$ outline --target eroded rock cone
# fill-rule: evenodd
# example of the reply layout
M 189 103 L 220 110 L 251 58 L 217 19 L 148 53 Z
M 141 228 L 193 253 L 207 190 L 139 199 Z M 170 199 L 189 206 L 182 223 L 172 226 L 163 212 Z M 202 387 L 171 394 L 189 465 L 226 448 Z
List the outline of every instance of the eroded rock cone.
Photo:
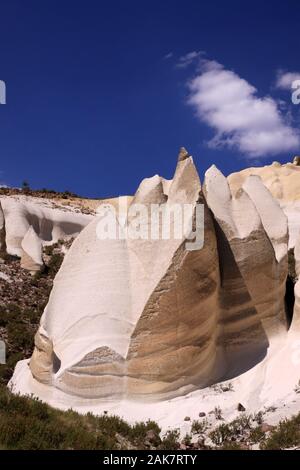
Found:
M 293 164 L 297 166 L 300 166 L 300 156 L 295 156 L 293 160 Z
M 178 155 L 178 162 L 184 161 L 185 160 L 190 156 L 189 152 L 184 148 L 186 147 L 181 147 Z
M 185 149 L 180 149 L 174 179 L 167 180 L 157 175 L 142 182 L 133 201 L 148 206 L 165 204 L 169 210 L 174 204 L 195 206 L 200 202 L 204 208 L 203 247 L 198 250 L 186 250 L 186 233 L 179 239 L 123 238 L 102 239 L 97 236 L 99 219 L 92 220 L 74 241 L 56 277 L 48 304 L 43 315 L 29 369 L 26 362 L 19 363 L 11 383 L 17 391 L 38 392 L 47 398 L 62 393 L 69 406 L 74 398 L 79 405 L 94 407 L 94 399 L 113 398 L 120 404 L 123 399 L 169 399 L 221 381 L 234 379 L 251 370 L 251 384 L 257 384 L 248 393 L 262 397 L 261 407 L 270 401 L 270 383 L 274 392 L 272 399 L 278 399 L 292 387 L 299 378 L 299 369 L 291 361 L 290 350 L 284 347 L 278 352 L 278 344 L 285 344 L 287 336 L 284 299 L 286 290 L 288 241 L 292 247 L 299 227 L 295 213 L 300 212 L 299 170 L 293 164 L 247 169 L 227 179 L 215 166 L 206 172 L 203 193 L 195 165 Z M 18 248 L 26 233 L 23 229 L 20 243 L 15 235 L 7 238 L 12 246 Z M 282 387 L 277 388 L 279 368 L 282 375 L 287 370 Z M 289 334 L 298 331 L 295 313 Z M 243 395 L 247 405 L 247 413 L 251 411 L 252 401 Z M 218 419 L 222 419 L 221 409 L 217 408 L 212 412 Z M 140 225 L 148 229 L 148 219 L 140 218 Z M 296 271 L 300 257 L 295 249 Z M 232 406 L 237 406 L 238 400 L 233 396 Z M 115 213 L 113 220 L 117 226 L 119 221 Z M 288 239 L 289 227 L 294 235 Z M 14 220 L 11 216 L 8 226 L 12 226 Z M 181 419 L 191 411 L 189 407 Z M 296 286 L 296 303 L 299 296 Z M 170 400 L 166 406 L 173 406 Z

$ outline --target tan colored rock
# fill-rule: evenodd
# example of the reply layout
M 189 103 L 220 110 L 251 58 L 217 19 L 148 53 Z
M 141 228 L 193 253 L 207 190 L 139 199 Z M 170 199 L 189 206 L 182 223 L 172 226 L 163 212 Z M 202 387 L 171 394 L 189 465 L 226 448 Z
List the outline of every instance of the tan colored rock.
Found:
M 21 243 L 21 245 L 23 252 L 21 258 L 21 267 L 29 271 L 34 274 L 42 269 L 44 265 L 42 257 L 42 243 L 40 239 L 31 225 L 28 230 Z
M 176 204 L 190 204 L 192 208 L 190 218 L 194 228 L 197 203 L 204 205 L 204 246 L 197 250 L 186 250 L 187 233 L 176 239 L 133 239 L 120 236 L 115 239 L 99 239 L 99 226 L 103 221 L 101 213 L 86 226 L 72 244 L 56 277 L 48 304 L 43 314 L 29 371 L 20 363 L 11 382 L 17 390 L 36 391 L 51 404 L 72 402 L 86 410 L 101 404 L 114 403 L 110 407 L 134 414 L 139 403 L 145 414 L 155 399 L 163 402 L 161 419 L 165 422 L 170 413 L 174 422 L 199 411 L 199 402 L 206 413 L 212 407 L 212 390 L 206 389 L 208 405 L 204 394 L 199 401 L 200 389 L 221 381 L 236 381 L 223 403 L 231 402 L 231 412 L 236 412 L 237 402 L 252 411 L 252 402 L 259 403 L 259 410 L 272 396 L 283 398 L 298 372 L 295 364 L 291 378 L 289 372 L 293 344 L 292 331 L 296 331 L 299 315 L 295 315 L 288 333 L 284 300 L 287 274 L 288 218 L 290 227 L 293 219 L 290 215 L 295 208 L 288 184 L 295 184 L 294 197 L 297 193 L 296 182 L 299 173 L 295 165 L 275 165 L 225 178 L 215 166 L 206 172 L 203 190 L 193 160 L 186 151 L 181 151 L 173 179 L 169 181 L 157 175 L 143 180 L 128 208 L 120 212 L 108 206 L 107 211 L 116 228 L 125 235 L 124 221 L 136 221 L 136 207 L 142 205 L 146 213 L 137 221 L 143 234 L 149 230 L 147 215 L 154 205 L 164 214 Z M 194 403 L 193 407 L 186 405 L 182 394 Z M 300 256 L 296 247 L 295 254 L 297 269 Z M 279 371 L 281 361 L 289 367 Z M 300 296 L 296 291 L 296 311 Z M 280 382 L 279 392 L 274 386 Z M 162 229 L 159 217 L 157 227 Z M 171 229 L 176 227 L 172 218 Z
M 280 165 L 273 165 L 246 169 L 228 176 L 228 182 L 234 196 L 243 185 L 248 176 L 252 175 L 259 176 L 266 187 L 278 202 L 288 219 L 289 231 L 289 248 L 294 248 L 300 229 L 300 167 L 292 163 Z
M 292 322 L 290 330 L 290 335 L 294 337 L 298 340 L 300 333 L 300 233 L 294 249 L 295 269 L 298 279 L 294 287 L 294 293 L 295 299 L 293 315 Z
M 293 164 L 297 166 L 300 166 L 300 158 L 299 156 L 295 156 L 293 160 Z
M 74 242 L 55 280 L 54 287 L 40 325 L 52 342 L 54 352 L 61 362 L 60 368 L 53 376 L 53 386 L 70 393 L 85 397 L 152 395 L 174 395 L 180 388 L 193 389 L 197 384 L 206 385 L 223 373 L 216 360 L 217 340 L 219 269 L 217 249 L 212 218 L 206 208 L 205 217 L 205 242 L 203 250 L 185 251 L 185 239 L 155 240 L 98 240 L 96 236 L 97 220 L 91 222 Z M 172 182 L 169 186 L 167 199 L 163 187 L 163 179 L 158 176 L 143 180 L 130 206 L 143 203 L 148 210 L 152 204 L 164 204 L 166 199 L 168 208 L 175 204 L 196 204 L 201 189 L 199 178 L 191 157 L 179 160 Z M 35 369 L 35 355 L 30 366 Z
M 52 381 L 54 362 L 53 345 L 51 340 L 47 336 L 45 332 L 41 329 L 35 334 L 35 348 L 32 356 L 30 362 L 30 367 L 32 375 L 36 379 L 40 382 L 46 384 L 51 384 Z
M 264 184 L 276 200 L 280 202 L 286 203 L 300 200 L 300 169 L 299 167 L 291 163 L 280 165 L 272 165 L 260 167 L 253 167 L 247 168 L 241 171 L 228 176 L 228 182 L 234 196 L 243 185 L 248 176 L 253 175 L 259 176 L 262 180 Z
M 186 159 L 190 156 L 187 150 L 183 147 L 181 147 L 181 148 L 178 155 L 178 162 L 184 161 Z
M 286 329 L 284 297 L 287 272 L 287 221 L 279 206 L 265 189 L 260 180 L 256 179 L 248 179 L 240 190 L 233 197 L 226 179 L 214 165 L 205 173 L 204 192 L 208 205 L 214 216 L 216 223 L 216 230 L 221 269 L 221 315 L 223 327 L 221 336 L 219 340 L 226 348 L 229 362 L 228 367 L 232 367 L 235 356 L 243 364 L 242 353 L 247 356 L 250 364 L 251 360 L 256 361 L 259 354 L 265 354 L 271 337 Z M 273 218 L 278 217 L 282 225 L 276 230 L 270 222 L 269 216 Z M 274 245 L 278 252 L 278 261 L 275 256 Z

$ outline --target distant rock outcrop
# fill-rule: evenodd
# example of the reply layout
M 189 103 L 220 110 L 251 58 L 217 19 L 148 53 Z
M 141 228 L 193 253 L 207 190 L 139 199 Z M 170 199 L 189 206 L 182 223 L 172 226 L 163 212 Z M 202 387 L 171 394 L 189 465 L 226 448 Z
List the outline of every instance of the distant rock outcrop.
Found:
M 9 255 L 20 257 L 22 266 L 32 272 L 40 270 L 43 265 L 42 256 L 42 246 L 48 244 L 55 243 L 60 239 L 67 239 L 78 235 L 81 231 L 94 217 L 93 215 L 82 214 L 77 212 L 70 207 L 66 208 L 56 207 L 47 200 L 23 195 L 14 195 L 10 196 L 0 196 L 0 249 L 2 254 L 5 253 Z

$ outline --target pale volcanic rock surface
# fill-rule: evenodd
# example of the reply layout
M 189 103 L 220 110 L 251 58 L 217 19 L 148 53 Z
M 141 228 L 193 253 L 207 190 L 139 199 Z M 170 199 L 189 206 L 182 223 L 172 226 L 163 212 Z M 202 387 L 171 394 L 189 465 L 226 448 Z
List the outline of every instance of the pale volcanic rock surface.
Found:
M 292 414 L 299 406 L 299 397 L 293 390 L 300 377 L 299 280 L 295 286 L 295 303 L 290 326 L 285 299 L 288 274 L 288 247 L 295 247 L 295 269 L 298 277 L 300 260 L 299 236 L 300 220 L 300 167 L 290 164 L 248 169 L 225 178 L 214 165 L 206 173 L 202 188 L 192 157 L 182 148 L 173 179 L 168 181 L 158 175 L 143 180 L 131 202 L 144 205 L 148 211 L 152 204 L 169 207 L 173 204 L 204 203 L 204 244 L 202 250 L 186 251 L 186 238 L 165 240 L 100 239 L 97 235 L 100 213 L 88 220 L 68 251 L 57 276 L 35 340 L 35 350 L 31 359 L 19 362 L 10 383 L 13 392 L 32 393 L 54 406 L 98 413 L 106 411 L 120 415 L 131 422 L 150 418 L 158 421 L 164 429 L 178 427 L 185 433 L 191 427 L 183 418 L 197 419 L 200 411 L 208 413 L 218 406 L 222 408 L 223 418 L 230 420 L 238 415 L 237 404 L 241 402 L 248 412 L 257 412 L 273 406 L 278 410 L 269 418 L 275 422 Z M 6 238 L 15 251 L 21 237 L 32 260 L 38 262 L 38 247 L 32 231 L 11 229 L 12 235 L 8 236 L 5 222 Z M 131 213 L 114 211 L 108 202 L 107 208 L 120 231 L 125 218 L 134 219 Z M 217 394 L 211 385 L 232 382 L 233 389 L 227 393 Z M 1 200 L 4 217 L 9 212 Z M 55 223 L 62 230 L 60 218 Z M 147 219 L 140 223 L 147 229 Z
M 42 243 L 54 243 L 61 239 L 70 238 L 77 235 L 93 218 L 93 216 L 79 213 L 70 208 L 64 209 L 53 207 L 47 200 L 22 195 L 18 196 L 0 196 L 0 203 L 4 220 L 5 238 L 5 247 L 7 254 L 22 257 L 23 253 L 22 243 L 31 226 Z M 0 230 L 1 228 L 1 219 L 0 221 Z
M 266 187 L 278 202 L 286 215 L 288 219 L 289 229 L 289 248 L 294 248 L 298 234 L 300 230 L 300 167 L 292 163 L 282 164 L 275 162 L 269 166 L 248 168 L 239 172 L 228 175 L 228 181 L 234 195 L 243 185 L 248 176 L 253 175 L 259 176 Z

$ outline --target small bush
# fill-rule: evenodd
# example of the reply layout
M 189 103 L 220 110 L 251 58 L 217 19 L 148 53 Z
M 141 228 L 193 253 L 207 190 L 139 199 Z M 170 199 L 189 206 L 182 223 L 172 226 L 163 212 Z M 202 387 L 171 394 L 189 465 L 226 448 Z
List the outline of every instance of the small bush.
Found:
M 234 388 L 232 383 L 230 382 L 226 383 L 220 384 L 216 384 L 212 386 L 213 390 L 219 393 L 222 393 L 230 391 L 234 391 Z
M 258 443 L 265 439 L 265 433 L 262 431 L 261 426 L 259 426 L 257 427 L 252 429 L 249 437 L 251 442 L 256 443 Z
M 260 411 L 255 414 L 254 415 L 252 419 L 257 422 L 257 424 L 261 425 L 263 422 L 263 415 L 262 411 Z
M 288 420 L 285 420 L 279 423 L 278 427 L 270 433 L 269 437 L 260 446 L 261 449 L 266 450 L 277 450 L 284 449 L 300 445 L 300 413 L 298 415 Z
M 50 260 L 47 266 L 48 274 L 53 275 L 55 275 L 58 271 L 63 261 L 64 256 L 63 255 L 59 253 L 56 253 L 52 255 Z
M 191 431 L 192 434 L 202 434 L 207 430 L 208 426 L 208 421 L 205 419 L 201 421 L 197 420 L 195 420 L 192 422 Z
M 214 413 L 215 417 L 217 420 L 221 420 L 223 419 L 222 415 L 222 411 L 220 407 L 218 406 L 214 408 Z
M 162 440 L 162 442 L 159 448 L 163 450 L 175 450 L 179 448 L 180 446 L 179 437 L 180 439 L 180 434 L 179 430 L 169 430 L 165 435 Z
M 55 409 L 36 399 L 11 394 L 5 386 L 0 386 L 0 448 L 11 449 L 30 449 L 34 450 L 61 449 L 90 450 L 94 449 L 113 450 L 118 448 L 116 434 L 120 435 L 133 447 L 142 449 L 146 448 L 145 441 L 148 431 L 154 431 L 158 436 L 161 430 L 154 421 L 141 422 L 130 425 L 118 417 L 109 415 L 95 416 L 91 413 L 80 415 L 72 410 L 62 411 Z M 173 450 L 177 444 L 176 438 L 180 435 L 169 433 L 163 444 Z
M 209 433 L 209 436 L 212 441 L 216 446 L 220 446 L 221 445 L 225 442 L 230 440 L 232 436 L 232 432 L 231 428 L 229 424 L 222 423 L 221 425 L 220 425 L 215 429 Z

